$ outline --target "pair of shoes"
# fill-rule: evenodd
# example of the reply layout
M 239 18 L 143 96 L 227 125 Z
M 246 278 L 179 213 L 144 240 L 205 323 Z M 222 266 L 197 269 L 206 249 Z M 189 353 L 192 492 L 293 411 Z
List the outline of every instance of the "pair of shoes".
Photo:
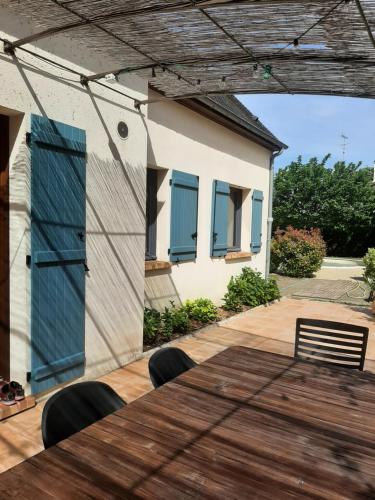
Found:
M 0 379 L 0 402 L 8 406 L 15 404 L 15 403 L 24 399 L 24 390 L 21 385 L 17 382 L 13 381 L 9 382 Z

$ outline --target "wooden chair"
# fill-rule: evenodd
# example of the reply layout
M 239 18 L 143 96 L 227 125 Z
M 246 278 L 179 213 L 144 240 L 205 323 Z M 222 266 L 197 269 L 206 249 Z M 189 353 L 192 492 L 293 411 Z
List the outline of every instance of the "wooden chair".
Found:
M 41 427 L 43 440 L 45 448 L 52 446 L 108 415 L 125 406 L 126 403 L 111 387 L 104 383 L 95 381 L 88 381 L 69 386 L 61 390 L 52 396 L 47 402 L 43 410 Z
M 186 371 L 196 366 L 196 364 L 185 352 L 178 348 L 170 347 L 159 349 L 154 353 L 149 360 L 149 370 L 150 378 L 153 384 L 154 388 L 157 388 L 172 380 Z
M 362 326 L 330 321 L 312 319 L 298 318 L 296 322 L 295 357 L 301 359 L 329 363 L 347 368 L 363 370 L 367 345 L 369 329 Z

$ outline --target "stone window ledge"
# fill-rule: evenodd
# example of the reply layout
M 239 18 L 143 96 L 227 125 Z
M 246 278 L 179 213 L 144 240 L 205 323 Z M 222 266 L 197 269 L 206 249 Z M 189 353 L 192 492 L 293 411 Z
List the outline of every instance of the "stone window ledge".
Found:
M 159 270 L 170 269 L 171 267 L 171 263 L 167 261 L 151 260 L 147 261 L 145 261 L 145 272 L 150 271 Z
M 251 260 L 252 255 L 254 255 L 250 252 L 246 252 L 240 251 L 238 252 L 230 252 L 225 256 L 225 260 L 228 261 L 238 260 L 242 259 L 246 259 Z

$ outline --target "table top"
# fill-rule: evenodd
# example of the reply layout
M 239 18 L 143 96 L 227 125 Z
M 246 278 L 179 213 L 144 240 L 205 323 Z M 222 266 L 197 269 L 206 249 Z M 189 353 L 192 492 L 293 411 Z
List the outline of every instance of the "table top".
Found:
M 314 364 L 271 353 L 240 347 L 231 347 L 157 390 L 153 391 L 122 409 L 47 450 L 40 453 L 1 475 L 0 498 L 157 498 L 167 499 L 204 498 L 264 498 L 271 499 L 298 498 L 375 498 L 375 374 Z

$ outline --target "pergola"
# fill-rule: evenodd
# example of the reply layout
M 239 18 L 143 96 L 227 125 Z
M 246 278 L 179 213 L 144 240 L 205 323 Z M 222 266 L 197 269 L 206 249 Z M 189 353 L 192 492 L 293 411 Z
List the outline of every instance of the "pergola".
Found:
M 8 0 L 2 4 L 31 20 L 34 31 L 33 35 L 5 44 L 5 50 L 10 53 L 27 44 L 59 34 L 64 35 L 94 49 L 108 60 L 108 71 L 90 75 L 81 75 L 81 82 L 98 81 L 108 73 L 117 74 L 135 72 L 147 78 L 151 86 L 169 98 L 181 98 L 223 93 L 277 93 L 337 95 L 375 98 L 375 0 L 146 0 Z

